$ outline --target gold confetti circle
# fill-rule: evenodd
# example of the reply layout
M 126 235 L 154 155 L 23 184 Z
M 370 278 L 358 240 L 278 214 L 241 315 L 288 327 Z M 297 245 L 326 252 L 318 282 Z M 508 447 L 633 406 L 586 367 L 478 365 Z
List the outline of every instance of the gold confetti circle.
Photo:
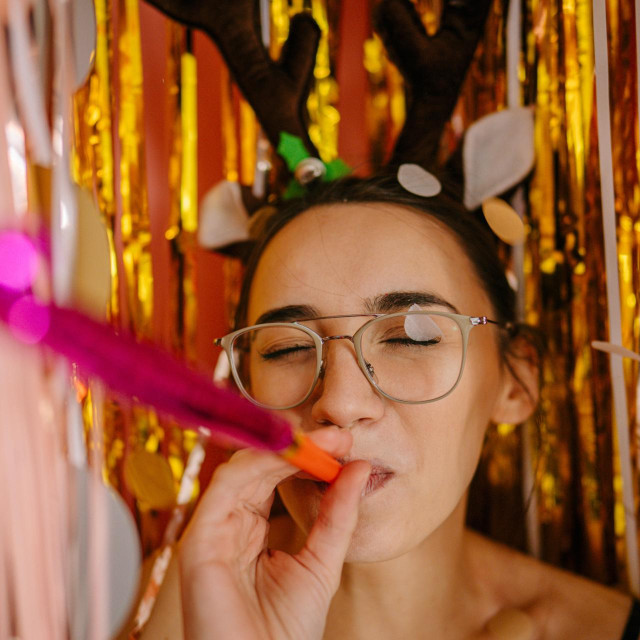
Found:
M 515 210 L 506 202 L 498 198 L 489 198 L 482 203 L 482 210 L 486 220 L 493 232 L 502 240 L 506 243 L 512 245 L 520 244 L 524 241 L 525 235 L 525 231 L 523 221 Z
M 130 491 L 143 506 L 154 509 L 167 509 L 174 506 L 176 498 L 175 485 L 171 468 L 167 460 L 158 454 L 144 450 L 140 450 L 131 453 L 126 459 L 124 465 L 124 476 L 125 482 Z

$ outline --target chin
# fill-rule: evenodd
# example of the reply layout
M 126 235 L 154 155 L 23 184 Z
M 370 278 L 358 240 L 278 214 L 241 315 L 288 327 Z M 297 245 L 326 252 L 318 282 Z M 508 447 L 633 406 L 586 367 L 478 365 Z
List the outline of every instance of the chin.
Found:
M 415 511 L 411 509 L 398 509 L 397 495 L 395 500 L 382 489 L 362 498 L 358 522 L 350 543 L 345 559 L 346 563 L 367 563 L 380 562 L 393 559 L 402 555 L 418 545 L 424 537 L 415 530 Z M 287 510 L 298 527 L 307 535 L 317 517 L 320 502 L 327 487 L 313 481 L 292 479 L 280 485 L 279 492 Z
M 359 521 L 349 546 L 345 559 L 345 563 L 371 563 L 388 561 L 403 555 L 416 545 L 407 539 L 406 530 L 400 531 L 396 523 L 391 527 L 385 527 L 375 523 L 364 523 Z

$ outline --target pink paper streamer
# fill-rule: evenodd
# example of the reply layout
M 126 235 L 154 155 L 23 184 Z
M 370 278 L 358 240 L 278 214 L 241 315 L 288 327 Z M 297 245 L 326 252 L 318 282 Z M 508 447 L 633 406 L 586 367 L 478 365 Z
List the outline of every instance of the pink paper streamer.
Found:
M 18 337 L 26 341 L 38 341 L 76 363 L 81 371 L 101 378 L 109 388 L 172 416 L 185 426 L 204 427 L 226 445 L 249 446 L 274 450 L 283 450 L 293 442 L 291 428 L 285 420 L 254 405 L 231 391 L 217 387 L 204 376 L 190 369 L 154 345 L 138 343 L 129 336 L 117 334 L 111 327 L 97 322 L 76 311 L 54 306 L 39 305 L 30 297 L 33 308 L 30 314 L 21 309 Z M 11 309 L 17 304 L 24 305 L 26 296 L 0 287 L 0 318 L 10 325 Z M 43 312 L 48 316 L 48 328 L 43 332 Z

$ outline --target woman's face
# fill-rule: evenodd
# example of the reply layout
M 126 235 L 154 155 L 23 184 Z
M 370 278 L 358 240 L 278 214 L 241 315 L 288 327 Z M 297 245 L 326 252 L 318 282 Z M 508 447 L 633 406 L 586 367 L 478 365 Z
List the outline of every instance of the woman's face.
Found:
M 449 396 L 430 404 L 408 405 L 387 400 L 373 388 L 359 368 L 351 341 L 337 340 L 325 343 L 325 371 L 310 399 L 285 414 L 295 426 L 307 432 L 328 424 L 351 430 L 354 439 L 349 459 L 367 459 L 379 473 L 370 483 L 370 491 L 362 498 L 357 526 L 346 561 L 358 562 L 390 559 L 410 550 L 437 529 L 461 504 L 476 467 L 488 422 L 500 412 L 506 375 L 497 349 L 497 328 L 488 324 L 471 330 L 464 373 L 459 385 Z M 315 317 L 371 312 L 371 303 L 396 292 L 414 292 L 417 303 L 428 295 L 443 302 L 420 308 L 492 317 L 494 312 L 471 264 L 451 232 L 431 218 L 396 205 L 346 204 L 314 208 L 298 216 L 274 237 L 261 258 L 252 284 L 247 321 L 252 325 L 264 314 L 288 307 L 306 307 Z M 280 486 L 280 493 L 292 518 L 307 532 L 315 520 L 324 485 L 294 476 Z M 321 322 L 322 335 L 352 334 L 369 318 L 343 318 Z

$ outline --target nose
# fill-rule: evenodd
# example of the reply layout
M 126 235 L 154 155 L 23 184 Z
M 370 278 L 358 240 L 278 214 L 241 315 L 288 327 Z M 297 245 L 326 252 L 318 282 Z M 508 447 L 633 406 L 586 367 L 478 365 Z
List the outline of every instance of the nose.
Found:
M 350 340 L 339 339 L 324 344 L 323 371 L 311 398 L 312 404 L 311 414 L 313 419 L 320 424 L 349 428 L 379 419 L 384 414 L 384 399 L 369 382 L 359 367 L 354 347 Z

